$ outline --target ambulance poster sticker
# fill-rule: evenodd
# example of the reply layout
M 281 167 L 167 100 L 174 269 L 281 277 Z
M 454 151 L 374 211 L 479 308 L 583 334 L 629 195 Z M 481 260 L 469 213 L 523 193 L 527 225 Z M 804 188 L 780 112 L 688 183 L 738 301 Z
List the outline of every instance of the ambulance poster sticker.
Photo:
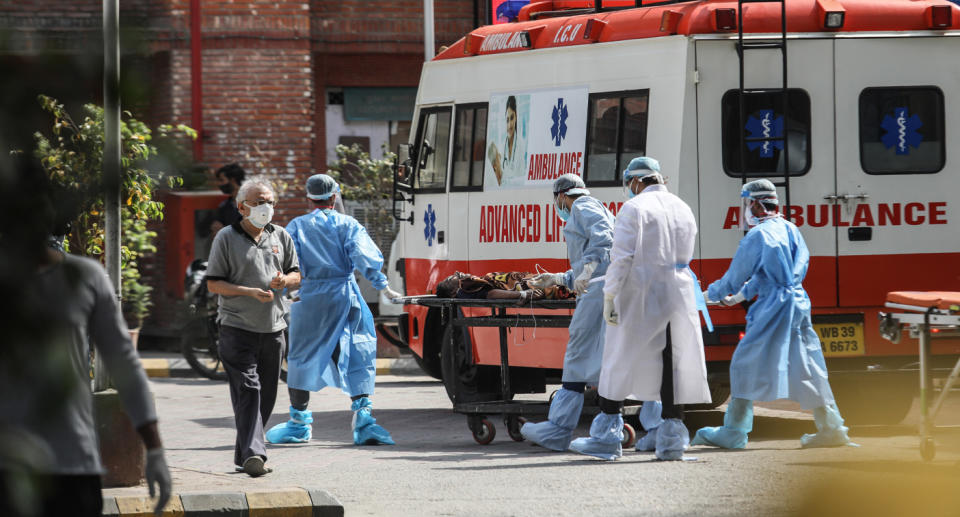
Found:
M 588 98 L 588 89 L 582 88 L 557 89 L 492 95 L 490 99 L 487 126 L 487 149 L 484 184 L 486 189 L 510 189 L 543 187 L 551 185 L 554 179 L 565 172 L 582 175 Z

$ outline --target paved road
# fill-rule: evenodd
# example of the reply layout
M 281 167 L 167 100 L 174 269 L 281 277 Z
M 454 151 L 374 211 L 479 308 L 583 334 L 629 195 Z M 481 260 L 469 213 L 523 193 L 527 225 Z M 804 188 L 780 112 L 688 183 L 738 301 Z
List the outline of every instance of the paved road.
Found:
M 489 447 L 475 444 L 462 416 L 452 413 L 442 385 L 426 377 L 381 376 L 378 381 L 374 415 L 391 431 L 399 445 L 391 447 L 356 447 L 351 445 L 349 399 L 339 391 L 327 390 L 313 396 L 314 438 L 308 445 L 271 446 L 268 464 L 275 472 L 257 480 L 232 471 L 233 424 L 226 384 L 196 379 L 152 379 L 176 491 L 187 492 L 302 486 L 324 488 L 340 499 L 349 515 L 528 515 L 532 516 L 557 515 L 959 515 L 960 503 L 960 393 L 953 395 L 942 422 L 953 425 L 939 432 L 937 458 L 928 464 L 920 461 L 915 433 L 916 405 L 903 425 L 857 428 L 851 433 L 862 448 L 799 450 L 799 435 L 814 430 L 811 418 L 788 402 L 759 407 L 751 442 L 746 451 L 725 451 L 695 446 L 690 452 L 698 461 L 657 463 L 651 454 L 628 452 L 617 462 L 605 462 L 568 453 L 557 453 L 510 440 L 499 421 L 497 438 Z M 688 427 L 720 424 L 722 411 L 689 413 Z M 285 421 L 288 400 L 283 389 L 270 424 Z M 108 494 L 141 493 L 144 488 L 109 489 Z M 587 435 L 590 420 L 583 420 L 578 433 Z

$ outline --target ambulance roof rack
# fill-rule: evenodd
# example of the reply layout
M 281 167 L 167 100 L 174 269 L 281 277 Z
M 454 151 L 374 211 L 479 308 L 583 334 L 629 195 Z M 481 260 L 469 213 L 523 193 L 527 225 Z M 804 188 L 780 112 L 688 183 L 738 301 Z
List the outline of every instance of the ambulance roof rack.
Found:
M 611 5 L 611 0 L 602 0 L 547 0 L 545 1 L 535 1 L 530 3 L 526 12 L 526 16 L 529 20 L 533 20 L 556 17 L 619 11 L 647 7 L 661 7 L 674 4 L 694 2 L 699 0 L 612 0 L 615 4 Z
M 741 181 L 745 184 L 748 178 L 747 159 L 748 144 L 753 143 L 779 145 L 781 149 L 780 160 L 773 161 L 783 164 L 782 170 L 777 164 L 770 170 L 752 170 L 748 172 L 769 175 L 775 186 L 784 188 L 785 194 L 784 198 L 783 213 L 789 218 L 790 194 L 789 129 L 789 107 L 787 40 L 787 19 L 786 0 L 738 0 L 737 5 L 737 49 L 739 60 L 739 126 L 740 142 L 739 149 Z M 762 94 L 779 94 L 780 114 L 782 121 L 780 133 L 773 132 L 757 137 L 747 137 L 745 133 L 747 124 L 746 96 Z M 756 88 L 747 88 L 745 81 L 746 53 L 752 50 L 780 50 L 782 74 L 780 87 Z M 780 3 L 780 38 L 744 41 L 744 3 Z M 776 110 L 773 110 L 773 119 L 776 120 Z

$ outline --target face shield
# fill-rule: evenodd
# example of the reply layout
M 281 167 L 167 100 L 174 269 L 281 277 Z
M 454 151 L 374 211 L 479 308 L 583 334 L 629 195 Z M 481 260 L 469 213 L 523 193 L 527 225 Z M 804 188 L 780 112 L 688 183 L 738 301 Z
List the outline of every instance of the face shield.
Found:
M 741 191 L 741 211 L 740 226 L 741 230 L 746 231 L 762 222 L 771 216 L 776 216 L 778 212 L 768 210 L 761 205 L 763 215 L 760 216 L 754 215 L 753 208 L 756 204 L 761 202 L 777 204 L 778 202 L 775 191 L 757 191 L 753 192 L 747 191 Z

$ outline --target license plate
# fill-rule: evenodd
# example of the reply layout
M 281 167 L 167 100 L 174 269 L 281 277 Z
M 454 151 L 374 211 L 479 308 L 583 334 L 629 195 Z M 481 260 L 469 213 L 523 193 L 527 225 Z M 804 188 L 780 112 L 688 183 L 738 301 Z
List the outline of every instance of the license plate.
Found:
M 814 323 L 813 326 L 820 340 L 825 357 L 834 357 L 857 356 L 865 354 L 863 322 L 845 322 L 843 323 Z

